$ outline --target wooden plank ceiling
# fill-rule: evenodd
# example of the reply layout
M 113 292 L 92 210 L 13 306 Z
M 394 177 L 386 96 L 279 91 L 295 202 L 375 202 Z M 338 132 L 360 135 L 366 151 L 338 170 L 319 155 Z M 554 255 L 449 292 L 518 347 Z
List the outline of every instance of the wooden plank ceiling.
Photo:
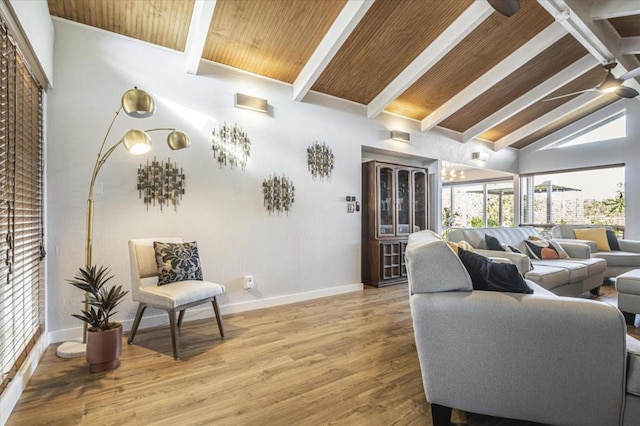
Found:
M 362 17 L 349 29 L 310 85 L 311 90 L 365 105 L 370 104 L 405 72 L 447 29 L 464 24 L 462 17 L 471 6 L 477 7 L 484 0 L 375 0 Z M 328 32 L 336 31 L 339 15 L 351 5 L 345 0 L 217 0 L 201 55 L 204 59 L 288 83 L 294 83 Z M 527 42 L 557 24 L 550 12 L 534 0 L 521 0 L 521 11 L 508 18 L 488 8 L 485 20 L 470 28 L 455 45 L 408 82 L 386 106 L 385 111 L 418 120 L 431 116 L 481 77 L 491 74 L 496 66 L 512 60 Z M 184 52 L 194 7 L 195 0 L 47 0 L 52 15 Z M 509 75 L 484 88 L 438 122 L 439 126 L 462 138 L 463 133 L 493 118 L 495 112 L 505 109 L 555 77 L 564 75 L 563 71 L 588 57 L 589 51 L 565 30 L 565 36 L 555 38 L 513 69 Z M 512 115 L 490 123 L 478 133 L 481 139 L 495 143 L 575 98 L 569 97 L 543 103 L 538 96 Z M 557 120 L 510 142 L 512 147 L 519 149 L 617 100 L 615 95 L 604 96 L 559 116 Z M 594 58 L 590 72 L 572 74 L 553 88 L 561 86 L 546 98 L 596 87 L 606 74 Z M 618 38 L 640 36 L 640 16 L 626 11 L 607 18 Z M 611 0 L 600 0 L 615 9 L 622 3 Z M 630 57 L 640 66 L 640 55 Z

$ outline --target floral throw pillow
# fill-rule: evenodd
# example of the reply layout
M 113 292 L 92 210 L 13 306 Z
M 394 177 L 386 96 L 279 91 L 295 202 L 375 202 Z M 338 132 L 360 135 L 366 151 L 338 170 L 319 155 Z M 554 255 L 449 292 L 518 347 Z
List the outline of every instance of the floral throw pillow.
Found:
M 203 276 L 196 242 L 182 243 L 166 243 L 154 241 L 154 246 L 156 262 L 158 269 L 158 286 L 176 282 L 190 280 L 203 280 Z

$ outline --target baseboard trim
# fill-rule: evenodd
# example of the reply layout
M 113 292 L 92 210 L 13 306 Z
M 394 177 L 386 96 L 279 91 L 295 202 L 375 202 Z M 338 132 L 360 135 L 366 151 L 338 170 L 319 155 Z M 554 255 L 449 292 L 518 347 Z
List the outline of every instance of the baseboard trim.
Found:
M 240 302 L 220 306 L 223 315 L 278 306 L 320 298 L 338 295 L 351 292 L 362 291 L 364 287 L 362 283 L 345 285 L 301 293 L 259 299 L 254 301 Z M 164 311 L 147 309 L 141 323 L 139 329 L 143 329 L 168 324 L 168 317 Z M 49 343 L 57 343 L 77 339 L 82 333 L 82 327 L 76 327 L 74 328 L 57 330 L 49 332 Z M 204 306 L 187 310 L 184 319 L 186 321 L 209 318 L 214 316 L 213 309 L 209 306 Z M 122 321 L 124 331 L 129 331 L 133 323 L 133 319 L 129 319 Z
M 30 352 L 22 366 L 16 375 L 11 381 L 0 397 L 0 425 L 5 425 L 9 418 L 23 391 L 37 367 L 42 356 L 50 343 L 48 333 L 43 333 L 37 341 L 33 348 Z

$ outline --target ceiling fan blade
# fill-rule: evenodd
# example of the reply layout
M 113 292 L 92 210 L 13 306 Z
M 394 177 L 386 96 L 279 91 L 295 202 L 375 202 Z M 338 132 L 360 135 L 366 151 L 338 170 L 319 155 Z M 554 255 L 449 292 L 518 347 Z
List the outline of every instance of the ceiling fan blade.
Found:
M 542 101 L 540 102 L 545 102 L 559 99 L 583 93 L 597 91 L 596 89 L 586 89 L 588 90 L 577 91 L 579 92 L 574 92 L 550 98 L 540 100 Z
M 628 79 L 633 78 L 640 77 L 640 67 L 638 67 L 620 76 L 619 79 L 620 80 L 624 81 Z
M 520 5 L 519 0 L 488 0 L 488 3 L 498 12 L 507 17 L 510 17 L 520 10 Z
M 627 98 L 633 98 L 639 95 L 638 91 L 630 87 L 622 86 L 620 86 L 615 92 L 616 95 L 620 97 Z

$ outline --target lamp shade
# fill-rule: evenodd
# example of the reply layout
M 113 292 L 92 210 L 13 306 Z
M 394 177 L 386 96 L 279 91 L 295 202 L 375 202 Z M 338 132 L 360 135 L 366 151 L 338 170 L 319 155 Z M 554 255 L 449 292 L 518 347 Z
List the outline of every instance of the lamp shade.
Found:
M 131 153 L 136 155 L 143 154 L 147 152 L 151 149 L 152 143 L 150 137 L 143 131 L 132 129 L 123 135 L 123 143 L 126 150 Z
M 123 94 L 121 102 L 123 110 L 130 116 L 137 118 L 143 118 L 152 116 L 155 113 L 156 107 L 153 97 L 146 92 L 135 87 L 134 87 Z
M 167 137 L 167 143 L 172 150 L 178 150 L 186 148 L 190 146 L 190 139 L 188 135 L 184 132 L 177 130 L 173 130 Z

